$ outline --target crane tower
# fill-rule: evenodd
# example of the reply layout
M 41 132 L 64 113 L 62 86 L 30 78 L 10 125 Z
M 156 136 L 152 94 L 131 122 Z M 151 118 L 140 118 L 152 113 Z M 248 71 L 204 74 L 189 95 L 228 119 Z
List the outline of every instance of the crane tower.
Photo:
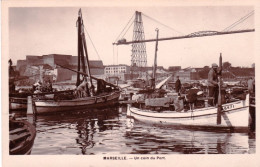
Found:
M 131 64 L 131 72 L 137 74 L 139 74 L 139 78 L 140 77 L 144 76 L 144 70 L 147 64 L 147 60 L 146 47 L 145 42 L 141 43 L 133 43 L 132 45 Z M 136 11 L 135 14 L 134 26 L 133 33 L 133 41 L 138 41 L 145 40 L 144 30 L 142 18 L 141 12 Z

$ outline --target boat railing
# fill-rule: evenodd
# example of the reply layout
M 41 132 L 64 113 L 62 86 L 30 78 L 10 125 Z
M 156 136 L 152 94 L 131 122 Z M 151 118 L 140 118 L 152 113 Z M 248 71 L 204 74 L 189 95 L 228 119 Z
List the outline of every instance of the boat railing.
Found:
M 98 96 L 101 98 L 108 97 L 115 94 L 120 92 L 121 91 L 116 91 L 114 92 L 110 93 L 112 94 L 107 94 L 102 96 Z
M 26 100 L 28 98 L 15 97 L 10 97 L 11 101 L 12 99 L 15 100 L 13 99 L 18 100 Z
M 43 95 L 56 94 L 68 93 L 72 92 L 71 93 L 75 90 L 64 90 L 64 91 L 50 92 L 34 93 L 31 95 Z

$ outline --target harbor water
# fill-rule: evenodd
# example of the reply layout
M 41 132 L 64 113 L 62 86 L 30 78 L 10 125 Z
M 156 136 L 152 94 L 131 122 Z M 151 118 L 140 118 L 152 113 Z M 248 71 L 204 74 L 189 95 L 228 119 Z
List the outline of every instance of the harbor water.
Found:
M 42 116 L 26 115 L 26 112 L 16 112 L 16 119 L 25 119 L 32 123 L 36 128 L 37 132 L 31 154 L 34 155 L 83 155 L 118 154 L 255 154 L 255 132 L 243 133 L 235 133 L 211 131 L 205 131 L 193 129 L 182 129 L 178 127 L 165 126 L 143 123 L 128 117 L 126 113 L 126 107 L 116 107 L 100 110 L 94 110 L 82 112 L 71 112 L 67 114 L 46 115 Z

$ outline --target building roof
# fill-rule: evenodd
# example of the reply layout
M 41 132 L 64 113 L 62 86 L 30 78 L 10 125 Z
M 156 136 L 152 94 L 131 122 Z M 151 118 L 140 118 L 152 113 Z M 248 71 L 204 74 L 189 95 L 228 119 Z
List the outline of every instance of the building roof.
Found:
M 180 72 L 197 72 L 196 68 L 187 67 L 187 68 L 182 69 L 177 71 L 177 73 Z
M 104 66 L 102 60 L 89 60 L 90 68 L 104 68 Z
M 42 59 L 42 56 L 30 55 L 28 55 L 27 54 L 26 59 Z
M 104 66 L 102 60 L 89 60 L 90 69 L 91 68 L 104 68 Z M 70 65 L 75 66 L 79 65 L 78 64 L 78 56 L 72 56 L 71 58 Z M 85 62 L 86 64 L 86 61 Z
M 120 64 L 116 65 L 106 65 L 103 67 L 113 67 L 124 66 L 131 67 L 129 65 L 123 64 Z

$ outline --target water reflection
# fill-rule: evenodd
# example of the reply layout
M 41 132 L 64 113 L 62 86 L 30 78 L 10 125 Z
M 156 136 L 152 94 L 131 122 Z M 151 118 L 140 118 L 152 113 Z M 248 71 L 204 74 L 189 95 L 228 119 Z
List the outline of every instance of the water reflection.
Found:
M 37 137 L 35 143 L 36 146 L 33 153 L 37 154 L 41 152 L 42 147 L 39 145 L 47 145 L 46 152 L 48 147 L 50 152 L 46 153 L 49 154 L 95 154 L 93 153 L 88 153 L 88 150 L 93 148 L 96 143 L 94 136 L 99 133 L 110 130 L 115 126 L 105 123 L 108 121 L 117 123 L 118 119 L 118 112 L 117 107 L 113 109 L 103 110 L 104 111 L 93 110 L 86 112 L 63 114 L 56 115 L 36 116 L 35 121 L 37 132 Z M 57 151 L 53 149 L 58 148 Z M 61 146 L 61 148 L 57 147 Z
M 40 116 L 28 116 L 24 113 L 18 114 L 19 119 L 26 119 L 33 123 L 36 127 L 37 133 L 34 145 L 31 154 L 44 155 L 49 154 L 53 155 L 60 154 L 84 155 L 99 154 L 245 154 L 250 154 L 255 153 L 255 133 L 232 133 L 183 129 L 179 127 L 163 126 L 144 123 L 127 116 L 126 112 L 126 108 L 112 108 L 104 110 L 93 110 L 84 112 L 64 114 Z
M 127 118 L 130 123 L 134 125 L 131 131 L 126 131 L 125 137 L 129 139 L 126 145 L 133 148 L 131 153 L 136 154 L 170 154 L 174 153 L 191 154 L 231 154 L 236 153 L 240 154 L 245 153 L 255 153 L 255 140 L 250 140 L 250 135 L 253 139 L 252 135 L 245 133 L 237 133 L 221 132 L 194 130 L 186 130 L 171 126 L 163 126 L 155 124 L 149 124 L 137 121 L 131 118 Z
M 95 145 L 94 135 L 100 133 L 101 133 L 107 130 L 111 130 L 117 126 L 118 122 L 118 120 L 111 120 L 112 119 L 118 117 L 117 113 L 113 115 L 109 115 L 109 117 L 99 117 L 96 119 L 89 119 L 79 120 L 77 123 L 76 130 L 77 128 L 78 138 L 76 139 L 76 143 L 82 147 L 80 147 L 82 150 L 82 154 L 87 154 L 87 150 L 93 148 Z M 106 120 L 110 120 L 109 122 L 110 123 L 106 123 L 109 121 Z

